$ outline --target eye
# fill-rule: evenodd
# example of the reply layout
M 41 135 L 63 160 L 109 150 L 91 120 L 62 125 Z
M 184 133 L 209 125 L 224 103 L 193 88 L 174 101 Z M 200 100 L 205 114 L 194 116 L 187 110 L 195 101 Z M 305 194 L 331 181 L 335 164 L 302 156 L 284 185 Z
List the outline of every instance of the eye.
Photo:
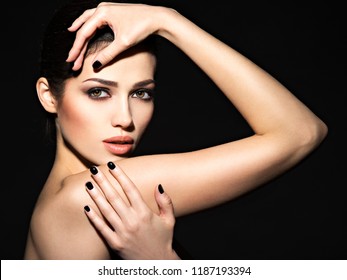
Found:
M 93 88 L 89 90 L 88 91 L 87 93 L 90 98 L 94 99 L 98 99 L 109 98 L 110 96 L 109 92 L 105 89 L 101 88 Z
M 133 93 L 132 93 L 131 97 L 136 98 L 137 98 L 148 101 L 153 99 L 153 94 L 154 94 L 153 90 L 149 89 L 140 89 L 138 90 L 137 90 Z

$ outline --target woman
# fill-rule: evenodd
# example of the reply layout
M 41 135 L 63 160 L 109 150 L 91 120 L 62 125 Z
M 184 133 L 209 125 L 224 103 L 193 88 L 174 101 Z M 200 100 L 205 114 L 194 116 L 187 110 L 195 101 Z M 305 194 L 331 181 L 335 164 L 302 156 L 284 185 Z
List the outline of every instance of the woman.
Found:
M 241 195 L 265 183 L 293 167 L 313 151 L 327 135 L 327 127 L 323 122 L 279 82 L 244 56 L 208 33 L 176 11 L 169 8 L 139 4 L 107 3 L 96 4 L 77 1 L 75 5 L 71 4 L 60 10 L 48 29 L 43 51 L 41 77 L 37 83 L 37 92 L 42 105 L 54 120 L 57 134 L 57 147 L 55 163 L 34 209 L 27 245 L 26 258 L 83 259 L 108 259 L 112 257 L 110 249 L 114 250 L 123 258 L 178 258 L 171 245 L 174 220 L 173 213 L 177 217 L 218 205 Z M 153 111 L 153 97 L 156 60 L 150 45 L 153 36 L 159 36 L 169 41 L 186 54 L 219 88 L 242 115 L 253 130 L 254 134 L 239 140 L 192 152 L 130 157 L 150 121 Z M 159 252 L 150 250 L 154 242 L 158 242 Z M 150 231 L 154 231 L 161 238 L 154 238 Z M 165 202 L 161 203 L 161 194 L 165 195 Z M 154 194 L 152 187 L 160 185 Z M 88 218 L 81 211 L 85 207 Z M 66 29 L 75 18 L 71 28 Z M 170 207 L 170 198 L 175 208 Z

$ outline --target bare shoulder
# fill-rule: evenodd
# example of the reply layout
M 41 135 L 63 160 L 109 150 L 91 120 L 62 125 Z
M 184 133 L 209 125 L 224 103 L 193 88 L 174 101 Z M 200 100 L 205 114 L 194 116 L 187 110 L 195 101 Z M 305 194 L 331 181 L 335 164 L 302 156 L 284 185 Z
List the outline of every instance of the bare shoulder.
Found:
M 106 246 L 89 221 L 83 210 L 84 205 L 92 203 L 92 201 L 85 189 L 85 182 L 87 172 L 84 176 L 83 173 L 67 177 L 63 180 L 58 188 L 53 187 L 51 182 L 47 184 L 40 197 L 34 210 L 31 222 L 30 231 L 32 242 L 35 246 L 36 255 L 43 259 L 104 259 L 109 257 L 108 250 Z M 85 244 L 90 244 L 90 246 L 85 246 Z

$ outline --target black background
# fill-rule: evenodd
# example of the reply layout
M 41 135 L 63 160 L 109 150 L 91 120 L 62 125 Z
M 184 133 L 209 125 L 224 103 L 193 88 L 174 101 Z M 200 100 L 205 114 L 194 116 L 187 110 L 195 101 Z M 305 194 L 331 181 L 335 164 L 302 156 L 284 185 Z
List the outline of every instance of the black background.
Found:
M 172 1 L 150 1 L 173 7 L 206 30 L 241 52 L 270 73 L 288 88 L 326 122 L 329 128 L 329 135 L 319 148 L 297 166 L 279 178 L 248 194 L 224 205 L 198 213 L 177 219 L 175 237 L 190 253 L 194 259 L 347 259 L 346 231 L 346 151 L 344 142 L 346 99 L 346 33 L 342 7 L 331 1 L 305 7 L 295 3 L 281 1 L 274 5 L 257 1 Z M 41 126 L 42 112 L 36 97 L 35 86 L 38 68 L 39 42 L 44 27 L 56 6 L 64 1 L 33 1 L 23 6 L 14 1 L 8 3 L 8 7 L 3 9 L 2 48 L 2 99 L 3 115 L 2 119 L 3 163 L 1 203 L 1 259 L 22 259 L 26 236 L 32 208 L 50 168 L 53 152 L 44 139 Z M 157 107 L 154 118 L 138 150 L 137 154 L 187 151 L 221 143 L 248 135 L 251 130 L 235 109 L 197 67 L 178 50 L 169 43 L 162 41 L 159 54 Z

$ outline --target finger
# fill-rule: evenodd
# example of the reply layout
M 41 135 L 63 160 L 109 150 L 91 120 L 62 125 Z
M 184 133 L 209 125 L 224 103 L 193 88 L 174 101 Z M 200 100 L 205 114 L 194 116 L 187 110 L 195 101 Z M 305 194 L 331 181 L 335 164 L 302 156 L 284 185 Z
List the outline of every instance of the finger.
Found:
M 69 52 L 68 57 L 66 60 L 67 62 L 71 62 L 75 60 L 80 56 L 83 51 L 85 52 L 87 48 L 87 45 L 90 39 L 95 33 L 96 32 L 90 33 L 92 34 L 83 33 L 79 30 L 76 34 L 76 37 L 72 46 L 72 47 Z
M 164 189 L 161 184 L 159 184 L 155 192 L 155 196 L 159 209 L 159 216 L 163 218 L 169 224 L 173 226 L 175 223 L 174 207 L 172 201 L 170 197 L 164 190 Z
M 79 70 L 82 66 L 83 65 L 84 57 L 85 54 L 87 49 L 87 43 L 86 43 L 78 56 L 75 61 L 73 65 L 72 70 L 75 71 Z
M 97 230 L 103 237 L 110 246 L 113 249 L 117 249 L 119 248 L 121 243 L 118 236 L 117 232 L 110 228 L 107 224 L 92 208 L 87 205 L 83 208 L 88 218 Z
M 114 229 L 119 228 L 121 224 L 121 220 L 118 214 L 115 210 L 109 203 L 105 197 L 100 191 L 98 188 L 94 188 L 92 182 L 87 182 L 86 185 L 87 190 L 90 196 L 93 200 L 104 217 Z
M 69 31 L 73 32 L 77 30 L 92 16 L 96 9 L 97 8 L 92 8 L 94 9 L 89 9 L 85 11 L 76 19 L 74 21 L 68 29 Z
M 107 24 L 101 17 L 100 13 L 99 12 L 99 16 L 92 14 L 94 15 L 93 17 L 89 16 L 89 18 L 84 21 L 82 26 L 77 30 L 75 39 L 72 47 L 70 50 L 67 60 L 67 62 L 71 62 L 75 60 L 78 56 L 84 47 L 94 35 L 99 28 L 101 28 Z
M 108 168 L 109 166 L 110 172 L 113 176 L 118 182 L 122 188 L 130 204 L 133 208 L 137 210 L 142 211 L 148 210 L 147 204 L 144 201 L 138 189 L 135 185 L 122 169 L 118 166 L 117 166 L 112 162 L 108 162 L 107 164 Z
M 103 49 L 99 51 L 98 52 L 95 57 L 92 65 L 95 70 L 101 68 L 105 65 L 106 65 L 110 62 L 118 55 L 125 50 L 130 47 L 121 43 L 121 42 L 116 40 L 116 37 L 113 42 Z
M 97 167 L 93 166 L 90 170 L 95 181 L 98 185 L 105 196 L 108 202 L 112 207 L 118 214 L 119 217 L 123 220 L 129 218 L 130 213 L 128 208 L 129 202 L 126 203 L 115 188 L 114 188 L 110 182 L 106 177 Z M 126 197 L 123 198 L 127 199 Z

